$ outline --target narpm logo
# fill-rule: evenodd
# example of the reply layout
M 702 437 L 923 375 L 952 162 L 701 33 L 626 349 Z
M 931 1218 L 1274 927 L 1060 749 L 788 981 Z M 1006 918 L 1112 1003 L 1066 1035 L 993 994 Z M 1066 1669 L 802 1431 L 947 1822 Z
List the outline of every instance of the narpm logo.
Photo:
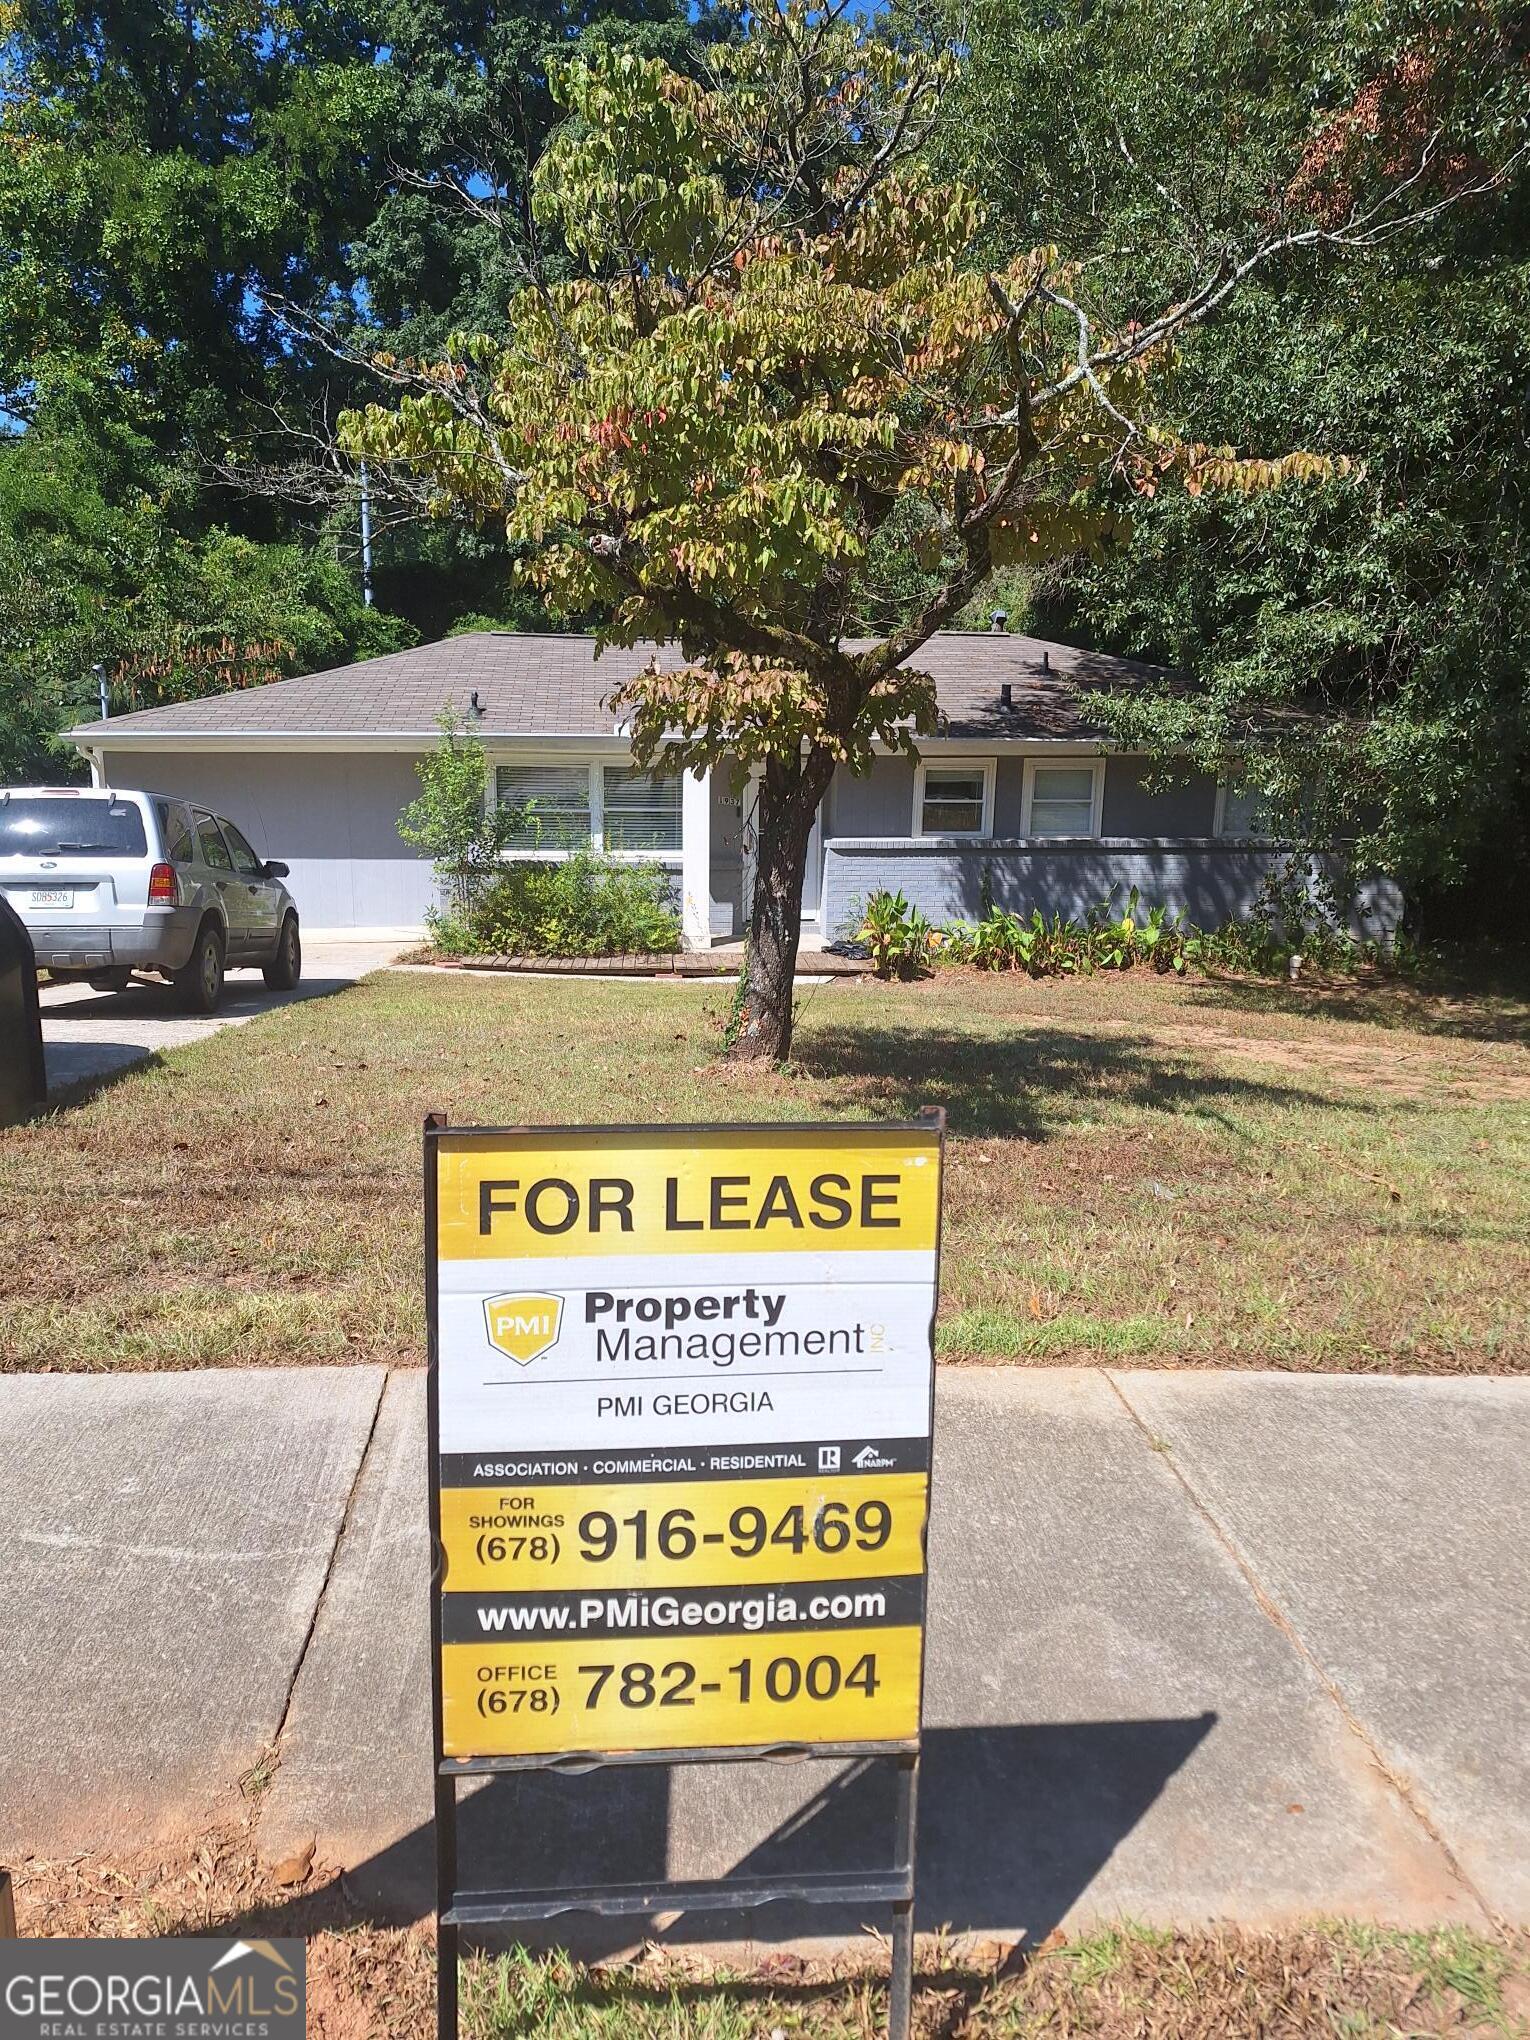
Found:
M 560 1333 L 564 1300 L 561 1295 L 514 1293 L 487 1298 L 484 1305 L 487 1337 L 491 1345 L 521 1366 L 529 1365 L 556 1345 Z

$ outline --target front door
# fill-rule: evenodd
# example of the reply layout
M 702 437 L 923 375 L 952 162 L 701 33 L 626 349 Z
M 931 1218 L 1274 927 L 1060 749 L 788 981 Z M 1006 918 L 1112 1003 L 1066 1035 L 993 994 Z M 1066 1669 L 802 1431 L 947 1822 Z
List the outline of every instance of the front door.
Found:
M 743 796 L 743 924 L 747 928 L 754 887 L 756 833 L 755 814 L 761 786 L 762 772 L 757 768 L 751 772 Z M 804 920 L 816 918 L 820 913 L 823 857 L 823 803 L 819 804 L 810 835 L 804 869 L 802 908 Z
M 804 874 L 802 905 L 804 918 L 816 918 L 820 913 L 823 853 L 822 839 L 823 831 L 823 810 L 821 805 L 815 817 L 808 845 Z

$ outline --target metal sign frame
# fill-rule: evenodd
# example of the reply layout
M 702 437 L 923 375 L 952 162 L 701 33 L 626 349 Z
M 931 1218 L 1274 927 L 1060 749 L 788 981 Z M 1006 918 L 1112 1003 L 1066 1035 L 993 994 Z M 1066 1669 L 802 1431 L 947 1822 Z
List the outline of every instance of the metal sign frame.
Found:
M 453 1758 L 444 1755 L 442 1672 L 442 1581 L 445 1565 L 440 1500 L 438 1205 L 438 1138 L 446 1133 L 545 1139 L 550 1134 L 640 1137 L 652 1133 L 715 1135 L 741 1132 L 824 1135 L 877 1132 L 934 1134 L 943 1183 L 946 1113 L 932 1106 L 913 1119 L 892 1121 L 703 1122 L 680 1126 L 631 1123 L 573 1126 L 451 1126 L 445 1112 L 428 1112 L 423 1127 L 427 1373 L 428 1498 L 432 1557 L 430 1596 L 434 1825 L 436 1849 L 437 2040 L 458 2040 L 460 1939 L 465 1928 L 545 1922 L 569 1911 L 614 1918 L 672 1911 L 732 1911 L 785 1900 L 811 1905 L 888 1906 L 892 1913 L 888 2040 L 908 2040 L 912 2017 L 917 1806 L 921 1735 L 899 1741 L 802 1743 Z M 574 1775 L 612 1766 L 804 1760 L 887 1760 L 897 1765 L 892 1862 L 880 1869 L 596 1885 L 583 1887 L 481 1889 L 459 1883 L 457 1839 L 458 1782 L 465 1777 L 519 1771 Z M 937 1199 L 931 1315 L 928 1429 L 932 1456 L 926 1479 L 926 1514 L 921 1536 L 921 1640 L 917 1721 L 921 1730 L 927 1653 L 923 1645 L 927 1614 L 929 1509 L 932 1486 L 935 1401 L 934 1317 L 938 1308 L 944 1196 Z

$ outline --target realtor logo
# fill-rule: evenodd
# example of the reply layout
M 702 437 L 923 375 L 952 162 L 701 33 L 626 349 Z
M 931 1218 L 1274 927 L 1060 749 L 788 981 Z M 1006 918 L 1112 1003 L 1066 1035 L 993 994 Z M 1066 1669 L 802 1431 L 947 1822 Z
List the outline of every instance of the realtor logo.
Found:
M 484 1305 L 487 1338 L 491 1346 L 521 1366 L 526 1367 L 557 1344 L 560 1332 L 564 1298 L 554 1294 L 510 1293 L 486 1299 Z
M 841 1448 L 837 1446 L 821 1446 L 818 1451 L 818 1467 L 820 1471 L 838 1471 L 841 1466 Z
M 0 1941 L 0 2032 L 6 2040 L 148 2040 L 208 2040 L 208 2036 L 248 2035 L 250 2040 L 303 2040 L 305 2029 L 305 1944 L 298 1939 L 222 1941 L 196 1938 L 91 1941 L 62 1939 Z

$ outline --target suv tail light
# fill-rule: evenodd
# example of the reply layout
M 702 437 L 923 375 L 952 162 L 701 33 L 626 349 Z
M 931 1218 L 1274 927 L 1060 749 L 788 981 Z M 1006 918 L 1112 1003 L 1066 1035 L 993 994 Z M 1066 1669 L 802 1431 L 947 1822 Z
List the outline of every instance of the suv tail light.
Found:
M 150 903 L 176 903 L 178 898 L 176 874 L 173 865 L 168 862 L 156 862 L 152 868 L 149 879 L 148 898 Z

